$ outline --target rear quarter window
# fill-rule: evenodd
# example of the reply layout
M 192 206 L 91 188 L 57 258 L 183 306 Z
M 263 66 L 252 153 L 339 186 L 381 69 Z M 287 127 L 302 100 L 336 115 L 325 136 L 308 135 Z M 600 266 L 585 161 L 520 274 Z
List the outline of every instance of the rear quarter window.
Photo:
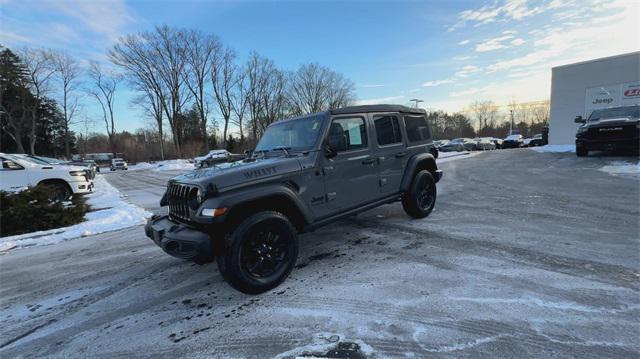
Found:
M 420 115 L 410 115 L 404 117 L 408 141 L 411 143 L 418 142 L 425 142 L 431 138 L 430 130 L 427 121 L 425 117 Z

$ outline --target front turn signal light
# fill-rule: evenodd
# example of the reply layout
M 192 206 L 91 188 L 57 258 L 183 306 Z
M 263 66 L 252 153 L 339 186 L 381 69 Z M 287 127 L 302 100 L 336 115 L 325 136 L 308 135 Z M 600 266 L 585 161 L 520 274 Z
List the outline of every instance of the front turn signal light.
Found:
M 202 209 L 201 214 L 203 216 L 214 217 L 218 217 L 223 215 L 227 212 L 227 208 L 215 208 L 213 209 L 206 208 Z

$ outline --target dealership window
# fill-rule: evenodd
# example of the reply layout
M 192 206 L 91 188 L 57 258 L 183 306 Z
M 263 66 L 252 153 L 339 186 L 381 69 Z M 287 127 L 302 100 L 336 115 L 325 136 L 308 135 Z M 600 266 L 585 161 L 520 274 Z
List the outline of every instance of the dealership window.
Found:
M 375 116 L 374 121 L 376 132 L 378 144 L 382 146 L 385 145 L 393 144 L 402 142 L 401 134 L 397 116 Z
M 410 142 L 419 142 L 428 140 L 431 137 L 427 121 L 424 116 L 404 116 L 408 140 Z

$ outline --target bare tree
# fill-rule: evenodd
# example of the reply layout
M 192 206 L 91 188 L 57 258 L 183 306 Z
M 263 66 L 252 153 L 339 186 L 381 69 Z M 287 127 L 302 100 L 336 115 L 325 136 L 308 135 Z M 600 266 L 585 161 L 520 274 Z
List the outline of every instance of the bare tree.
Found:
M 248 106 L 248 90 L 249 85 L 246 80 L 247 78 L 245 69 L 239 69 L 238 72 L 237 84 L 234 92 L 232 96 L 232 101 L 231 103 L 234 114 L 231 122 L 239 128 L 240 140 L 240 146 L 244 146 L 244 118 L 246 114 Z
M 74 123 L 75 118 L 78 108 L 78 97 L 76 94 L 78 87 L 81 73 L 81 69 L 77 60 L 64 51 L 57 50 L 49 53 L 50 58 L 54 66 L 55 72 L 60 84 L 61 98 L 61 103 L 63 115 L 65 154 L 68 159 L 71 155 L 70 146 L 70 128 Z
M 287 99 L 290 112 L 294 115 L 300 115 L 318 112 L 333 108 L 337 108 L 346 106 L 353 102 L 354 97 L 354 86 L 352 82 L 340 74 L 316 63 L 302 65 L 296 72 L 289 75 L 289 80 L 287 91 Z
M 497 114 L 497 106 L 491 101 L 475 101 L 469 106 L 468 110 L 475 118 L 478 123 L 478 134 L 483 136 L 484 132 L 483 130 L 487 128 L 490 121 L 494 121 Z
M 208 109 L 205 89 L 215 67 L 219 61 L 221 48 L 222 47 L 217 37 L 210 35 L 206 35 L 196 30 L 188 30 L 185 35 L 187 55 L 187 70 L 185 74 L 185 83 L 194 98 L 196 108 L 199 113 L 201 130 L 203 135 L 205 148 L 208 152 L 210 146 L 207 134 L 207 121 Z
M 153 94 L 153 104 L 156 100 L 169 123 L 173 136 L 173 141 L 177 156 L 181 157 L 180 115 L 183 107 L 192 95 L 185 84 L 185 74 L 188 54 L 185 30 L 176 29 L 166 26 L 156 27 L 153 32 L 144 32 L 124 37 L 109 51 L 109 56 L 112 62 L 124 69 L 130 81 L 145 94 Z
M 133 103 L 143 107 L 144 111 L 154 120 L 158 134 L 159 147 L 161 160 L 165 159 L 164 137 L 163 124 L 164 126 L 163 113 L 161 99 L 156 93 L 148 89 L 141 90 L 144 94 L 134 99 Z
M 20 53 L 21 58 L 27 71 L 27 76 L 29 88 L 34 99 L 30 105 L 30 121 L 29 130 L 27 136 L 29 139 L 29 150 L 30 154 L 35 155 L 35 146 L 37 138 L 36 134 L 38 114 L 38 111 L 42 103 L 43 98 L 46 97 L 50 89 L 50 84 L 55 71 L 55 68 L 48 53 L 42 49 L 35 49 L 24 47 Z
M 235 63 L 235 52 L 231 49 L 225 49 L 220 61 L 216 61 L 213 66 L 211 76 L 214 98 L 218 106 L 218 110 L 223 119 L 223 124 L 222 147 L 226 149 L 227 141 L 227 135 L 233 108 L 233 104 L 234 90 L 238 83 L 239 76 L 237 66 Z
M 88 76 L 92 82 L 92 86 L 86 92 L 97 101 L 102 109 L 103 119 L 107 133 L 112 154 L 116 157 L 115 138 L 114 101 L 116 89 L 121 79 L 119 75 L 108 72 L 102 69 L 98 62 L 92 61 L 88 71 Z

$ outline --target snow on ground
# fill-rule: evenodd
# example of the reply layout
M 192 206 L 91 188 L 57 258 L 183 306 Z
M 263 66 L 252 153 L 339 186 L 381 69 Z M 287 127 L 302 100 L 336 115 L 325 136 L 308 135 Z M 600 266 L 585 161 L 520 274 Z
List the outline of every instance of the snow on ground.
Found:
M 91 207 L 91 212 L 86 213 L 84 222 L 67 227 L 0 238 L 0 252 L 16 248 L 55 244 L 67 240 L 120 229 L 145 223 L 146 218 L 150 217 L 151 213 L 124 200 L 122 194 L 101 175 L 97 175 L 94 180 L 95 188 L 93 193 L 87 195 L 87 202 Z
M 459 159 L 473 157 L 483 152 L 481 151 L 470 152 L 468 151 L 463 151 L 461 152 L 439 152 L 439 156 L 437 160 L 435 161 L 438 163 L 443 163 Z
M 532 150 L 533 150 L 537 152 L 556 153 L 562 153 L 575 152 L 575 145 L 546 145 L 544 146 L 538 147 L 534 147 L 528 148 Z
M 599 169 L 601 171 L 606 172 L 613 175 L 631 175 L 640 176 L 640 162 L 622 161 L 613 161 L 607 165 L 606 165 Z
M 160 161 L 153 163 L 141 162 L 131 166 L 129 166 L 129 170 L 145 170 L 164 171 L 185 170 L 189 170 L 194 169 L 194 164 L 188 160 L 182 159 L 175 160 L 170 160 Z

